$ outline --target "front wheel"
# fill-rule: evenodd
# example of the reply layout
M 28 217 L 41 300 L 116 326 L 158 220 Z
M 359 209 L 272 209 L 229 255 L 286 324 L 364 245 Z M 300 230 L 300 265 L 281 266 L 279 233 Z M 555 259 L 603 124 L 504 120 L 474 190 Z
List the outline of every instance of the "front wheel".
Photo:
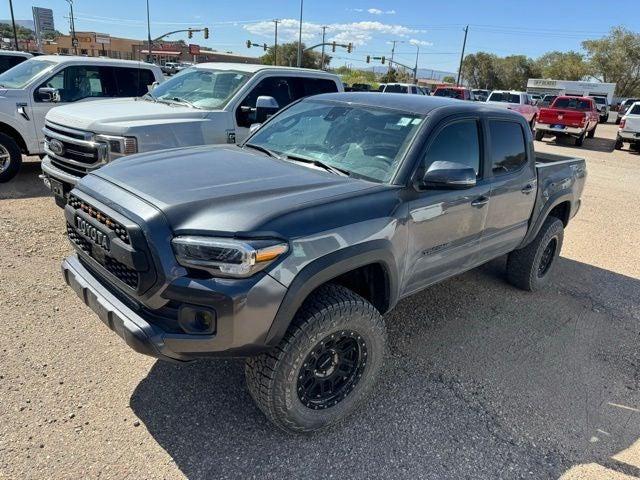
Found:
M 535 128 L 537 117 L 534 115 L 530 123 L 530 127 L 532 133 L 533 132 L 535 131 Z
M 7 135 L 0 133 L 0 183 L 8 182 L 10 180 L 18 173 L 22 162 L 22 158 L 20 150 L 14 139 Z
M 538 130 L 536 130 L 535 133 L 535 140 L 540 141 L 542 141 L 544 137 L 544 131 Z
M 508 255 L 507 266 L 507 279 L 513 285 L 524 290 L 533 291 L 540 289 L 548 282 L 553 268 L 557 262 L 563 243 L 564 226 L 562 221 L 556 217 L 550 216 L 546 220 L 533 241 L 523 248 L 512 252 Z
M 386 330 L 380 313 L 367 301 L 347 288 L 337 285 L 327 285 L 320 288 L 306 300 L 298 312 L 284 338 L 274 350 L 248 359 L 246 363 L 245 373 L 249 392 L 260 409 L 274 424 L 285 430 L 298 433 L 306 433 L 335 424 L 351 413 L 372 390 L 382 368 L 386 351 Z

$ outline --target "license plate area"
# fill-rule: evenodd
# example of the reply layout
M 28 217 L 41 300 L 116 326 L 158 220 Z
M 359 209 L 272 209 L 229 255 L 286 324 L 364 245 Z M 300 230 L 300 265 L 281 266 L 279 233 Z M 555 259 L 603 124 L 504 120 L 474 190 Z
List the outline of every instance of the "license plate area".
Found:
M 51 186 L 51 190 L 54 196 L 61 199 L 64 199 L 65 195 L 64 188 L 64 184 L 56 179 L 50 178 L 49 177 L 49 181 Z
M 566 126 L 558 124 L 554 124 L 550 126 L 552 127 L 550 128 L 558 130 L 564 130 Z

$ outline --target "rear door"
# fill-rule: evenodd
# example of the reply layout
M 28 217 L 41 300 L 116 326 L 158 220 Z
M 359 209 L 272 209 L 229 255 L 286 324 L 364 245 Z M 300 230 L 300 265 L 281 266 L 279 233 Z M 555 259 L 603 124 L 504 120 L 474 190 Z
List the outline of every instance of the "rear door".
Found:
M 537 187 L 537 178 L 530 137 L 520 122 L 503 117 L 485 119 L 485 127 L 488 133 L 488 145 L 491 181 L 491 189 L 486 222 L 481 243 L 481 254 L 483 262 L 508 252 L 517 247 L 525 236 L 528 228 L 528 223 L 534 206 Z
M 484 178 L 483 166 L 484 160 L 484 136 L 480 118 L 475 116 L 466 116 L 449 119 L 435 129 L 421 157 L 415 178 L 421 178 L 433 161 L 451 161 L 471 166 L 477 171 L 477 186 L 460 190 L 428 189 L 420 192 L 409 203 L 409 235 L 407 263 L 409 267 L 404 292 L 408 294 L 440 280 L 470 268 L 474 265 L 479 241 L 484 227 L 490 191 L 490 179 Z

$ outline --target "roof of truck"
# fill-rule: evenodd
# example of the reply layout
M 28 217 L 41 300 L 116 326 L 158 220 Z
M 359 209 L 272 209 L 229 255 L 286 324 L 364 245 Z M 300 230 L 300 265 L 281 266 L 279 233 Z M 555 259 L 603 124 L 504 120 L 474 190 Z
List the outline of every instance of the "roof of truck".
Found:
M 254 73 L 265 70 L 276 70 L 284 72 L 301 72 L 312 73 L 315 75 L 320 75 L 329 76 L 335 79 L 336 75 L 331 73 L 319 70 L 303 68 L 257 64 L 234 63 L 220 62 L 206 62 L 194 65 L 194 67 L 199 68 L 222 70 L 230 70 L 243 72 Z
M 99 64 L 120 65 L 130 67 L 134 66 L 152 68 L 159 68 L 157 65 L 141 61 L 116 59 L 104 57 L 99 57 L 68 55 L 42 55 L 32 58 L 37 61 L 44 60 L 57 63 L 72 62 L 70 61 L 81 62 L 84 64 Z
M 421 115 L 425 115 L 434 110 L 441 107 L 456 107 L 473 111 L 481 110 L 494 112 L 496 108 L 481 102 L 475 102 L 467 101 L 445 97 L 441 97 L 417 95 L 409 95 L 398 93 L 389 93 L 381 94 L 377 92 L 348 92 L 344 93 L 329 93 L 313 96 L 312 99 L 336 101 L 366 106 L 389 108 L 417 114 Z

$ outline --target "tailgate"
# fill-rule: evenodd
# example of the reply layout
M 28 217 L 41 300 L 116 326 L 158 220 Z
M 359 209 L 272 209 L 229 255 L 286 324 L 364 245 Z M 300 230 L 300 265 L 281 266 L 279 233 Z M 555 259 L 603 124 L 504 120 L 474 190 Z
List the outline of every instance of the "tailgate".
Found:
M 636 133 L 640 133 L 640 116 L 636 115 L 628 115 L 625 119 L 625 123 L 623 131 L 627 132 Z
M 575 126 L 579 127 L 584 124 L 585 116 L 585 112 L 565 109 L 545 109 L 540 109 L 538 122 L 543 123 Z

